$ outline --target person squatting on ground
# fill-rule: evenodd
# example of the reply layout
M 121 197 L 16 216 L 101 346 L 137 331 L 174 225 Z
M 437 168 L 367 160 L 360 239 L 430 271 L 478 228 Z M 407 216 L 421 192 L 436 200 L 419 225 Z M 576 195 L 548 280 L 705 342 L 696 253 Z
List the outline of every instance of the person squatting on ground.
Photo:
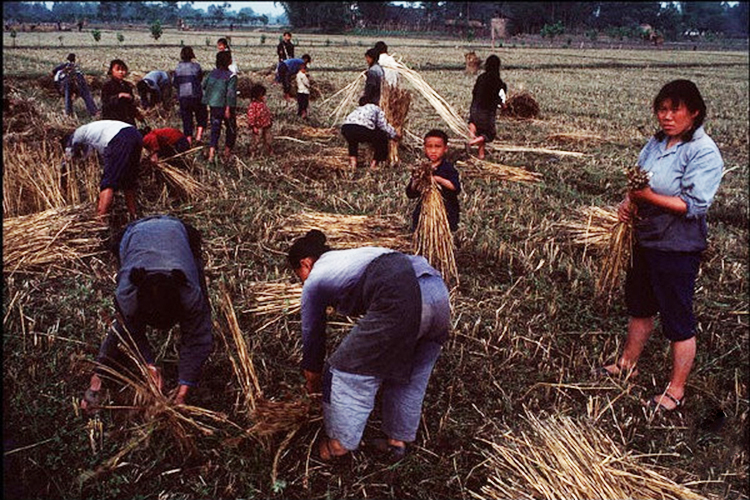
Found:
M 319 441 L 319 453 L 322 460 L 330 460 L 358 448 L 378 390 L 382 393 L 382 430 L 387 438 L 376 440 L 375 447 L 390 454 L 394 458 L 402 458 L 406 452 L 406 444 L 415 441 L 421 414 L 421 408 L 431 372 L 448 335 L 450 323 L 449 293 L 440 275 L 423 257 L 406 255 L 386 248 L 368 247 L 336 251 L 328 248 L 323 232 L 314 229 L 294 242 L 288 253 L 289 264 L 303 283 L 301 303 L 303 355 L 302 367 L 308 393 L 322 392 L 324 425 L 327 436 Z M 364 315 L 325 363 L 326 343 L 326 308 L 330 306 L 347 316 Z
M 478 159 L 485 159 L 485 145 L 496 138 L 496 118 L 498 106 L 503 105 L 504 101 L 501 95 L 501 89 L 504 96 L 507 92 L 507 86 L 500 77 L 500 69 L 501 63 L 499 57 L 491 54 L 485 61 L 485 72 L 478 77 L 472 92 L 472 102 L 470 108 L 469 126 L 471 137 L 467 144 L 467 152 L 471 146 L 478 146 Z
M 251 130 L 253 135 L 258 141 L 262 141 L 268 155 L 273 154 L 271 130 L 272 124 L 272 116 L 266 103 L 267 95 L 266 88 L 260 84 L 255 84 L 251 87 L 250 94 L 251 102 L 247 110 L 247 123 Z
M 291 32 L 287 31 L 283 33 L 282 38 L 277 46 L 277 50 L 278 62 L 280 63 L 288 59 L 294 59 L 294 51 L 295 47 L 291 41 L 292 37 Z
M 160 70 L 155 70 L 146 74 L 136 85 L 139 94 L 141 105 L 146 110 L 156 106 L 157 103 L 162 103 L 166 110 L 170 104 L 172 83 L 167 72 Z
M 186 151 L 190 149 L 190 145 L 185 135 L 177 129 L 167 127 L 153 130 L 147 127 L 139 131 L 143 137 L 143 146 L 148 152 L 150 161 L 154 163 L 158 162 L 160 158 L 167 158 Z
M 461 186 L 458 172 L 450 161 L 446 157 L 448 150 L 448 136 L 443 130 L 433 129 L 424 136 L 424 152 L 430 163 L 432 170 L 432 177 L 439 186 L 440 192 L 443 199 L 447 217 L 451 231 L 455 232 L 458 226 L 460 214 L 458 195 L 461 191 Z M 416 168 L 406 188 L 407 197 L 411 199 L 421 197 L 421 193 L 418 189 L 417 185 L 421 172 Z M 418 224 L 421 208 L 421 198 L 415 208 L 412 215 L 412 225 L 411 230 L 415 231 Z
M 370 143 L 374 150 L 374 157 L 369 166 L 373 169 L 377 167 L 377 163 L 387 160 L 388 154 L 388 140 L 401 138 L 392 126 L 388 123 L 382 110 L 377 105 L 367 102 L 363 96 L 359 101 L 359 106 L 347 116 L 341 128 L 342 133 L 348 144 L 348 150 L 350 165 L 353 169 L 357 167 L 358 146 L 360 142 Z
M 128 67 L 121 59 L 115 59 L 110 62 L 108 73 L 110 79 L 103 84 L 101 93 L 102 105 L 102 120 L 115 120 L 125 122 L 134 126 L 136 119 L 142 121 L 144 118 L 136 106 L 133 91 L 133 85 L 125 80 L 128 73 Z
M 296 79 L 297 89 L 296 96 L 298 107 L 298 116 L 302 117 L 303 119 L 307 117 L 310 98 L 310 81 L 307 75 L 307 64 L 302 64 L 297 72 Z
M 103 216 L 109 213 L 113 202 L 115 190 L 123 190 L 130 218 L 135 219 L 137 215 L 136 198 L 137 178 L 143 142 L 142 136 L 133 125 L 121 121 L 111 120 L 99 120 L 79 127 L 71 134 L 67 134 L 62 140 L 66 158 L 73 160 L 87 157 L 95 150 L 104 164 L 96 215 Z
M 156 366 L 156 358 L 145 334 L 147 325 L 165 333 L 175 324 L 180 322 L 180 339 L 178 373 L 178 388 L 174 397 L 176 404 L 184 404 L 189 390 L 197 385 L 202 365 L 211 353 L 213 344 L 211 312 L 201 256 L 201 237 L 198 231 L 175 217 L 160 215 L 140 219 L 126 226 L 119 241 L 115 240 L 113 249 L 118 261 L 117 286 L 114 299 L 117 316 L 100 348 L 96 361 L 113 369 L 120 369 L 128 364 L 128 358 L 119 345 L 124 342 L 143 357 L 155 382 L 162 389 L 161 371 Z M 94 410 L 99 403 L 102 379 L 107 373 L 98 367 L 91 376 L 90 385 L 81 403 L 83 410 Z
M 284 97 L 287 101 L 291 100 L 291 78 L 296 75 L 300 67 L 304 64 L 309 66 L 311 59 L 310 54 L 305 54 L 300 58 L 293 58 L 285 60 L 279 63 L 277 67 L 277 81 L 281 82 L 283 89 Z
M 384 78 L 384 73 L 383 69 L 377 62 L 379 55 L 376 49 L 372 48 L 366 51 L 364 56 L 368 66 L 363 94 L 363 98 L 368 102 L 379 106 L 381 93 L 381 85 Z
M 191 146 L 193 141 L 193 115 L 197 125 L 195 136 L 195 141 L 200 143 L 204 130 L 207 125 L 208 116 L 207 107 L 202 102 L 202 84 L 203 72 L 199 63 L 193 61 L 195 55 L 191 46 L 186 46 L 181 49 L 180 55 L 181 61 L 176 67 L 173 81 L 173 85 L 176 90 L 183 127 L 183 132 Z
M 237 128 L 236 123 L 237 89 L 237 75 L 231 73 L 228 68 L 232 61 L 231 52 L 227 51 L 217 52 L 216 59 L 216 68 L 204 78 L 202 85 L 203 93 L 203 104 L 210 107 L 211 133 L 208 161 L 213 162 L 220 136 L 222 123 L 226 125 L 226 132 L 224 160 L 228 160 L 236 141 Z
M 70 53 L 67 57 L 67 61 L 59 65 L 52 70 L 55 86 L 59 93 L 64 96 L 65 108 L 66 115 L 73 115 L 73 101 L 76 95 L 79 95 L 84 101 L 88 112 L 93 118 L 99 111 L 95 103 L 84 75 L 81 69 L 76 63 L 76 57 L 74 53 Z
M 706 213 L 712 202 L 722 179 L 723 161 L 716 144 L 704 131 L 703 125 L 706 114 L 706 105 L 697 87 L 690 80 L 675 80 L 663 86 L 653 102 L 653 111 L 660 128 L 641 151 L 638 161 L 640 167 L 652 174 L 648 185 L 645 189 L 629 191 L 619 207 L 618 214 L 621 221 L 635 221 L 635 239 L 631 268 L 626 272 L 625 295 L 629 317 L 626 344 L 617 363 L 599 368 L 600 375 L 617 376 L 635 376 L 637 362 L 654 328 L 654 317 L 659 313 L 664 334 L 671 343 L 672 363 L 671 379 L 665 390 L 648 401 L 649 406 L 670 411 L 683 405 L 686 384 L 696 353 L 696 321 L 693 309 L 694 288 L 702 253 L 707 247 Z

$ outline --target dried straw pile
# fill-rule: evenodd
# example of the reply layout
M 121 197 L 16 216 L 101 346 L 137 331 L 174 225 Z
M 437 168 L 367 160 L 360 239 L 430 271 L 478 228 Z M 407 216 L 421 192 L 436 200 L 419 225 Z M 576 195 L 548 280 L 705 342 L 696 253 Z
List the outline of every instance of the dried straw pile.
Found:
M 384 78 L 381 85 L 381 97 L 380 99 L 381 107 L 389 124 L 402 136 L 403 132 L 411 102 L 411 93 L 405 88 L 395 85 L 390 85 Z M 389 162 L 392 166 L 399 163 L 398 149 L 399 141 L 392 139 L 389 143 Z
M 413 239 L 414 253 L 425 257 L 431 265 L 441 273 L 445 283 L 459 282 L 453 247 L 453 237 L 449 225 L 443 199 L 438 185 L 431 175 L 432 170 L 430 164 L 427 163 L 418 168 L 421 177 L 417 187 L 421 192 L 421 208 L 418 222 Z
M 326 95 L 329 95 L 335 92 L 336 88 L 333 84 L 327 81 L 323 80 L 318 80 L 309 75 L 310 85 L 310 100 L 315 101 L 322 98 Z
M 54 268 L 62 269 L 65 264 L 104 252 L 102 240 L 108 230 L 106 222 L 96 217 L 93 207 L 88 204 L 70 207 L 56 208 L 29 215 L 3 219 L 3 272 L 11 274 L 18 272 L 44 272 Z
M 324 231 L 328 240 L 333 248 L 344 249 L 368 246 L 378 246 L 400 250 L 405 250 L 409 248 L 409 235 L 403 232 L 406 223 L 398 216 L 394 215 L 376 216 L 335 214 L 305 210 L 300 213 L 292 216 L 283 221 L 277 233 L 283 240 L 289 240 L 303 235 L 311 229 L 318 229 Z
M 531 94 L 527 92 L 521 92 L 521 93 L 511 95 L 506 102 L 507 106 L 501 109 L 501 115 L 515 118 L 526 119 L 538 118 L 540 110 L 539 106 Z
M 238 97 L 245 99 L 249 99 L 251 96 L 250 92 L 252 87 L 254 84 L 252 80 L 248 77 L 242 76 L 243 77 L 238 77 L 237 86 Z
M 251 299 L 251 306 L 241 312 L 257 315 L 271 315 L 281 317 L 298 313 L 301 309 L 301 299 L 302 285 L 285 282 L 256 282 L 249 284 L 247 292 Z
M 333 127 L 325 128 L 321 128 L 305 126 L 299 129 L 299 134 L 303 137 L 311 139 L 330 139 L 337 136 L 339 132 L 337 128 Z
M 481 488 L 481 493 L 471 492 L 475 498 L 504 499 L 534 498 L 557 499 L 624 499 L 628 498 L 670 500 L 706 500 L 703 496 L 697 494 L 639 463 L 636 456 L 622 452 L 611 439 L 593 426 L 567 417 L 552 417 L 543 421 L 527 412 L 528 433 L 522 431 L 519 435 L 504 434 L 502 444 L 487 442 L 493 449 L 484 453 L 487 458 L 486 466 L 490 472 L 488 483 Z
M 478 159 L 477 157 L 471 156 L 469 161 L 457 161 L 455 165 L 465 168 L 465 172 L 470 176 L 479 176 L 487 178 L 493 178 L 506 181 L 518 182 L 535 183 L 541 182 L 542 178 L 541 173 L 535 172 L 531 172 L 522 168 L 500 164 Z
M 602 249 L 608 247 L 611 233 L 618 221 L 617 210 L 615 207 L 604 207 L 591 206 L 577 209 L 580 220 L 563 222 L 555 224 L 566 231 L 571 242 L 576 245 L 580 245 Z
M 174 160 L 186 159 L 183 165 L 190 167 L 193 163 L 186 160 L 191 155 L 203 149 L 199 146 L 173 156 L 159 160 L 154 166 L 155 169 L 171 187 L 178 191 L 182 195 L 190 199 L 205 198 L 209 193 L 209 187 L 195 178 L 188 170 L 177 167 L 178 163 Z

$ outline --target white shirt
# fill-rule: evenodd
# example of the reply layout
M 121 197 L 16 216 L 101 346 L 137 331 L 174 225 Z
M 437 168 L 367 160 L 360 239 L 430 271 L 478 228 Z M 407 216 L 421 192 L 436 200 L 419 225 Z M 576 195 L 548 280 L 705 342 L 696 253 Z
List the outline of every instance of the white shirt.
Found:
M 134 127 L 131 124 L 115 120 L 98 120 L 79 127 L 77 128 L 72 137 L 71 146 L 81 145 L 86 146 L 87 150 L 87 156 L 92 148 L 96 149 L 99 153 L 103 155 L 105 149 L 111 140 L 123 129 L 129 127 Z
M 297 93 L 308 94 L 310 93 L 310 84 L 309 79 L 305 73 L 298 71 L 296 75 Z
M 395 59 L 387 53 L 382 53 L 379 57 L 378 63 L 383 69 L 386 81 L 392 86 L 398 85 L 399 81 L 399 75 Z

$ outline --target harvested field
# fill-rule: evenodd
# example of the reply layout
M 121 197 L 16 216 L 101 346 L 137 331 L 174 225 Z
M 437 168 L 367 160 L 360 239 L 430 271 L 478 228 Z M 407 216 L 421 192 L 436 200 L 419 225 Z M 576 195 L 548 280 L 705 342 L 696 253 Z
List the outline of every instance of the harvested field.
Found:
M 402 166 L 423 163 L 422 136 L 433 127 L 450 135 L 448 157 L 461 173 L 461 219 L 454 237 L 455 266 L 461 282 L 451 293 L 451 330 L 427 388 L 419 432 L 407 458 L 392 466 L 363 446 L 350 463 L 333 467 L 318 461 L 316 440 L 324 434 L 317 399 L 304 397 L 300 314 L 301 284 L 285 262 L 292 239 L 317 226 L 336 249 L 373 244 L 411 251 L 410 221 L 414 202 L 403 193 L 411 174 L 405 167 L 349 168 L 347 148 L 335 119 L 349 113 L 363 88 L 364 52 L 378 37 L 294 33 L 314 61 L 310 74 L 321 84 L 321 98 L 312 104 L 306 122 L 296 117 L 296 105 L 285 102 L 268 68 L 276 58 L 273 44 L 260 45 L 258 32 L 233 31 L 233 54 L 244 78 L 265 83 L 273 119 L 274 155 L 248 156 L 251 134 L 240 125 L 234 159 L 207 164 L 204 151 L 192 152 L 175 172 L 167 162 L 143 171 L 138 190 L 139 215 L 174 214 L 200 230 L 214 326 L 214 348 L 186 408 L 169 403 L 178 380 L 179 330 L 148 333 L 165 382 L 165 394 L 154 393 L 139 368 L 110 386 L 111 400 L 91 422 L 77 411 L 97 350 L 112 321 L 117 264 L 101 245 L 128 222 L 123 197 L 118 191 L 107 228 L 91 222 L 102 173 L 96 157 L 63 171 L 59 137 L 90 119 L 80 98 L 74 104 L 76 117 L 64 118 L 62 99 L 38 83 L 73 46 L 85 72 L 103 81 L 109 60 L 119 56 L 131 67 L 131 83 L 153 68 L 174 69 L 182 42 L 192 45 L 204 70 L 214 66 L 216 32 L 179 32 L 167 26 L 158 44 L 144 31 L 127 30 L 121 47 L 111 30 L 103 29 L 100 45 L 87 33 L 66 33 L 63 49 L 55 33 L 19 32 L 15 40 L 4 34 L 3 190 L 4 194 L 3 393 L 6 490 L 15 488 L 17 498 L 404 498 L 574 498 L 597 497 L 747 499 L 749 394 L 748 207 L 748 54 L 744 52 L 489 47 L 480 39 L 471 44 L 386 37 L 392 56 L 401 61 L 411 101 L 400 154 Z M 614 361 L 623 346 L 628 320 L 622 287 L 614 287 L 609 303 L 595 296 L 615 209 L 626 191 L 623 169 L 636 164 L 640 150 L 657 129 L 650 104 L 661 86 L 674 77 L 695 80 L 708 104 L 706 129 L 724 155 L 725 177 L 708 214 L 709 240 L 696 285 L 697 355 L 682 408 L 672 413 L 652 413 L 642 402 L 665 389 L 672 361 L 659 323 L 638 364 L 639 376 L 626 380 L 595 378 L 591 370 Z M 467 155 L 463 147 L 474 75 L 466 74 L 462 57 L 473 49 L 481 61 L 494 51 L 503 59 L 502 75 L 511 96 L 528 93 L 538 105 L 538 119 L 498 118 L 498 135 L 482 164 Z M 351 329 L 354 320 L 330 312 L 326 343 L 330 353 Z M 182 127 L 175 103 L 148 116 L 150 127 Z M 377 407 L 364 431 L 365 444 L 381 436 L 382 413 Z M 250 101 L 240 95 L 237 114 L 243 115 Z M 372 148 L 362 145 L 358 156 L 365 162 Z M 639 82 L 619 93 L 623 81 Z

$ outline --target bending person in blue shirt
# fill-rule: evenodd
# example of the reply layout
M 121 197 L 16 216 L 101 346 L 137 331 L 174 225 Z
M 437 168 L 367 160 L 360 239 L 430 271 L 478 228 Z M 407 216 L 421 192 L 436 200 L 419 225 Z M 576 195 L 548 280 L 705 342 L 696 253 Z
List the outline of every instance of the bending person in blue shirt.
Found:
M 359 446 L 369 414 L 373 410 L 378 389 L 382 392 L 382 429 L 386 437 L 374 440 L 373 447 L 395 459 L 401 459 L 406 453 L 406 444 L 415 440 L 421 414 L 421 408 L 429 378 L 449 331 L 450 308 L 448 291 L 439 273 L 422 256 L 411 256 L 384 248 L 371 247 L 334 251 L 327 246 L 324 234 L 316 229 L 294 242 L 288 253 L 289 264 L 303 283 L 301 304 L 303 353 L 302 367 L 308 393 L 323 392 L 323 413 L 326 435 L 319 443 L 320 458 L 326 461 L 345 455 Z M 326 343 L 326 309 L 329 305 L 344 315 L 364 315 L 325 363 Z
M 702 251 L 707 248 L 706 213 L 714 198 L 722 178 L 723 160 L 715 143 L 705 132 L 702 126 L 706 115 L 706 105 L 695 84 L 687 80 L 675 80 L 665 85 L 653 101 L 653 110 L 661 128 L 641 151 L 638 164 L 652 175 L 648 187 L 635 191 L 629 191 L 619 208 L 618 214 L 621 221 L 635 220 L 635 244 L 633 249 L 632 266 L 627 273 L 625 292 L 629 317 L 627 341 L 623 352 L 617 363 L 600 368 L 601 375 L 634 376 L 639 357 L 652 332 L 656 313 L 660 314 L 664 335 L 671 341 L 672 361 L 671 380 L 665 390 L 649 400 L 649 405 L 668 412 L 683 405 L 686 383 L 696 354 L 696 323 L 692 306 L 695 284 Z
M 305 54 L 300 58 L 295 58 L 289 59 L 279 62 L 277 69 L 277 81 L 282 82 L 284 97 L 287 100 L 291 100 L 291 78 L 295 76 L 303 64 L 309 66 L 311 61 L 311 57 L 309 54 Z
M 176 218 L 168 216 L 153 216 L 134 221 L 126 227 L 115 249 L 119 267 L 114 301 L 117 313 L 108 335 L 102 344 L 97 359 L 98 363 L 117 370 L 128 364 L 128 356 L 121 351 L 120 342 L 127 342 L 133 350 L 141 355 L 157 385 L 162 388 L 161 370 L 156 367 L 155 356 L 146 336 L 147 325 L 166 333 L 175 323 L 180 323 L 180 340 L 178 374 L 179 386 L 174 397 L 176 404 L 184 404 L 190 388 L 197 385 L 202 365 L 211 353 L 213 343 L 211 313 L 201 255 L 201 237 L 198 231 Z M 94 410 L 99 404 L 102 378 L 107 373 L 99 367 L 95 371 L 80 407 L 87 411 Z

